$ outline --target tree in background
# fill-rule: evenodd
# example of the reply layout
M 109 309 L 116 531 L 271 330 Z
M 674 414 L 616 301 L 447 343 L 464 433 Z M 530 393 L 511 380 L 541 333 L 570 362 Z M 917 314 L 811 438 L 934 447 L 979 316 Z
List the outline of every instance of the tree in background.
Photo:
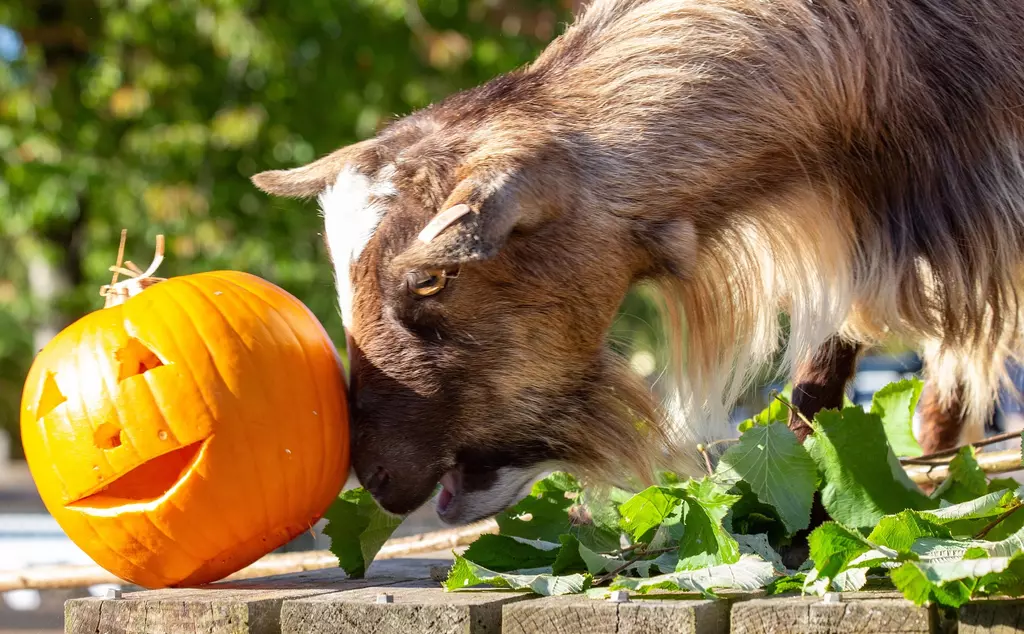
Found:
M 370 136 L 389 120 L 530 61 L 570 18 L 574 0 L 212 0 L 0 0 L 0 426 L 16 435 L 22 381 L 36 351 L 69 322 L 100 306 L 98 287 L 108 282 L 121 228 L 128 228 L 128 258 L 148 264 L 156 234 L 166 234 L 168 257 L 160 272 L 166 276 L 218 269 L 238 269 L 262 276 L 295 294 L 314 311 L 340 346 L 344 341 L 315 204 L 267 198 L 252 187 L 247 177 L 260 170 L 300 165 L 340 146 Z M 616 325 L 613 337 L 624 352 L 654 322 L 653 309 L 638 299 Z

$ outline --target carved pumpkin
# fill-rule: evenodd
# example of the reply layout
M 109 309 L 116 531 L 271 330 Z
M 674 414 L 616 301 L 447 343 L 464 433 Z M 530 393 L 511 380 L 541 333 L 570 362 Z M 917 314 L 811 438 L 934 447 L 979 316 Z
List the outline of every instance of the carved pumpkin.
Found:
M 347 413 L 342 372 L 336 351 L 320 323 L 298 299 L 260 278 L 240 272 L 212 272 L 161 280 L 151 276 L 161 258 L 162 239 L 154 263 L 146 273 L 107 287 L 108 306 L 82 318 L 55 337 L 35 358 L 23 391 L 21 431 L 29 467 L 45 505 L 71 539 L 102 567 L 123 579 L 147 587 L 194 585 L 214 581 L 237 571 L 313 526 L 342 487 L 349 469 Z

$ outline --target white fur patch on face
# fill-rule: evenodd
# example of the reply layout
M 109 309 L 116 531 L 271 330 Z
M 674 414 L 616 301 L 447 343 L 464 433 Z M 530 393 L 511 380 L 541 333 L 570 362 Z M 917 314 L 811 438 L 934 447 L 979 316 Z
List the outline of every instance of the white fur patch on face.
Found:
M 396 169 L 389 164 L 380 170 L 375 180 L 348 166 L 340 172 L 334 184 L 323 191 L 318 198 L 325 224 L 326 237 L 335 270 L 336 283 L 340 309 L 344 326 L 350 330 L 353 326 L 353 296 L 355 291 L 351 273 L 363 250 L 374 234 L 386 211 L 386 200 L 398 194 L 391 180 Z
M 528 495 L 534 482 L 556 468 L 553 464 L 542 463 L 526 467 L 502 467 L 497 470 L 493 484 L 486 490 L 459 493 L 455 508 L 451 514 L 439 514 L 442 520 L 451 524 L 464 524 L 488 517 L 504 511 Z

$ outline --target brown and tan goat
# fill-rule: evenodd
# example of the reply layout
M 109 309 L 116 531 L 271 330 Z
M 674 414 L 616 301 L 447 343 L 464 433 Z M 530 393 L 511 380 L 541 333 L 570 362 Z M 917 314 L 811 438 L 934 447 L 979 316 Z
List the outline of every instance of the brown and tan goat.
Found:
M 254 183 L 271 194 L 320 198 L 350 347 L 355 471 L 386 509 L 404 514 L 427 500 L 441 481 L 437 512 L 450 523 L 474 520 L 506 508 L 541 469 L 562 464 L 606 479 L 667 464 L 683 471 L 699 470 L 694 443 L 723 437 L 728 406 L 781 344 L 777 312 L 788 312 L 792 329 L 785 355 L 796 374 L 795 400 L 805 413 L 838 405 L 861 348 L 892 334 L 920 344 L 926 359 L 931 419 L 953 421 L 953 433 L 929 435 L 929 447 L 956 442 L 963 421 L 970 430 L 988 413 L 1007 358 L 1020 349 L 1024 205 L 1024 2 L 1009 0 L 597 0 L 534 63 L 395 122 L 375 138 L 337 151 L 303 168 L 258 174 Z M 664 292 L 679 397 L 662 409 L 606 345 L 607 330 L 628 288 L 640 281 L 656 282 Z

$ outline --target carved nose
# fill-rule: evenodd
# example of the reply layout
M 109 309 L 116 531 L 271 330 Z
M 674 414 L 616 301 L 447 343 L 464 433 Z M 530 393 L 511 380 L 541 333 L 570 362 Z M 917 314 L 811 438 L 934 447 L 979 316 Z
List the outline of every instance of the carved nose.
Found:
M 367 479 L 363 484 L 366 489 L 376 498 L 381 497 L 386 489 L 390 480 L 390 476 L 387 470 L 382 467 L 378 467 Z

